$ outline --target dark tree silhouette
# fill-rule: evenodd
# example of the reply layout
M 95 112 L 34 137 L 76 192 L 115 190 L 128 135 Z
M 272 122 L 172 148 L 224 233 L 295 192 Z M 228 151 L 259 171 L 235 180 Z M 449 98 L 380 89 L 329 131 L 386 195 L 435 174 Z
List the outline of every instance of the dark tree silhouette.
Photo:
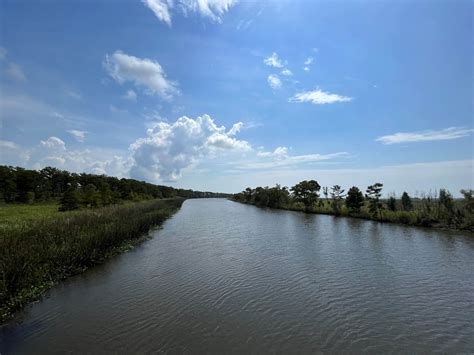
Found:
M 376 183 L 373 185 L 368 186 L 367 190 L 366 191 L 366 199 L 368 200 L 369 204 L 369 211 L 372 215 L 374 218 L 378 215 L 380 219 L 382 217 L 382 213 L 383 205 L 380 201 L 381 193 L 383 186 L 384 185 L 380 183 Z
M 348 190 L 347 196 L 345 201 L 346 205 L 349 210 L 350 213 L 356 213 L 360 212 L 360 210 L 364 203 L 364 197 L 361 191 L 355 185 Z
M 405 211 L 410 211 L 413 209 L 413 205 L 410 197 L 407 192 L 403 192 L 401 199 L 402 209 Z

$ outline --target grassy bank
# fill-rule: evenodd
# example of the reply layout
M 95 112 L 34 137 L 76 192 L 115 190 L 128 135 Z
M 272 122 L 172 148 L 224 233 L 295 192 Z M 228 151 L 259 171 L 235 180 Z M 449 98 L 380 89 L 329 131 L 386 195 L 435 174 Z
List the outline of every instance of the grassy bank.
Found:
M 363 219 L 375 221 L 402 224 L 408 225 L 453 230 L 461 230 L 474 232 L 474 215 L 464 216 L 458 220 L 456 216 L 448 217 L 441 215 L 434 209 L 428 210 L 424 208 L 420 205 L 417 209 L 410 211 L 392 211 L 385 209 L 379 215 L 375 216 L 369 211 L 368 203 L 364 203 L 359 212 L 352 212 L 345 206 L 341 206 L 337 214 L 335 213 L 330 201 L 321 201 L 312 207 L 307 212 L 303 203 L 295 202 L 289 202 L 274 208 L 280 209 L 317 214 L 322 214 Z M 253 205 L 259 207 L 269 207 L 267 206 L 260 206 L 256 203 L 240 201 L 233 198 L 234 201 Z
M 107 258 L 131 247 L 144 239 L 151 228 L 158 225 L 180 208 L 184 199 L 177 198 L 173 199 L 156 200 L 110 206 L 97 209 L 61 213 L 57 213 L 57 205 L 51 208 L 36 206 L 17 206 L 1 207 L 0 216 L 8 216 L 0 222 L 0 323 L 9 318 L 15 310 L 40 297 L 42 293 L 64 278 L 82 272 L 91 266 L 102 262 Z

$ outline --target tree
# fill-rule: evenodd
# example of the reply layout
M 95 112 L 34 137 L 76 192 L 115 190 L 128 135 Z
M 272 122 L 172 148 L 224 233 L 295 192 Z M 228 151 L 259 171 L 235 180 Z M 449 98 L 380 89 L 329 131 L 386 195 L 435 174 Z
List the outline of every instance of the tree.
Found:
M 88 207 L 97 207 L 98 205 L 99 199 L 100 197 L 97 191 L 96 186 L 92 184 L 88 184 L 85 188 L 83 196 L 83 204 Z
M 308 212 L 313 205 L 319 198 L 319 191 L 321 187 L 317 181 L 313 180 L 304 180 L 292 187 L 291 190 L 295 201 L 303 203 L 305 207 L 305 212 Z
M 390 196 L 387 202 L 388 209 L 391 211 L 396 211 L 396 200 L 394 196 Z
M 79 200 L 76 189 L 76 188 L 72 186 L 67 189 L 62 198 L 60 201 L 60 204 L 59 211 L 66 211 L 75 210 L 79 208 Z
M 347 196 L 345 201 L 347 208 L 348 208 L 350 213 L 356 213 L 360 212 L 360 210 L 364 203 L 364 197 L 362 193 L 359 189 L 358 187 L 354 186 L 348 190 Z
M 407 192 L 403 192 L 401 199 L 402 209 L 405 211 L 409 211 L 413 209 L 413 205 L 410 197 Z
M 383 205 L 380 201 L 381 193 L 383 186 L 384 185 L 380 183 L 376 183 L 373 185 L 368 186 L 368 187 L 366 191 L 366 197 L 369 202 L 369 211 L 372 215 L 374 218 L 378 215 L 380 219 L 382 217 L 382 213 Z
M 334 185 L 331 189 L 331 206 L 335 215 L 339 215 L 341 211 L 341 207 L 342 201 L 345 195 L 343 194 L 345 190 L 340 188 L 342 187 L 338 185 Z
M 467 189 L 463 189 L 460 191 L 464 198 L 464 207 L 468 213 L 474 213 L 474 199 L 473 195 L 474 191 L 472 189 L 466 190 Z

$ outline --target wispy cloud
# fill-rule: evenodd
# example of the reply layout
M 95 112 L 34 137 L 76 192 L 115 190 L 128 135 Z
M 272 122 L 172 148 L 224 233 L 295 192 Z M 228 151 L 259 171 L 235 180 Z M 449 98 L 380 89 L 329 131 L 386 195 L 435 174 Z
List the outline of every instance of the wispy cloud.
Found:
M 293 75 L 292 71 L 288 69 L 285 69 L 281 71 L 281 74 L 285 76 L 291 76 Z
M 172 21 L 171 20 L 171 13 L 170 13 L 172 5 L 173 5 L 173 1 L 159 0 L 142 0 L 142 3 L 152 11 L 159 20 L 165 23 L 169 26 L 171 26 Z
M 313 57 L 309 57 L 304 61 L 304 65 L 311 65 L 313 63 L 314 59 Z
M 136 101 L 137 97 L 137 95 L 134 90 L 129 90 L 121 97 L 124 99 L 132 101 Z
M 275 90 L 278 89 L 280 89 L 282 85 L 282 83 L 280 79 L 277 75 L 272 74 L 268 76 L 267 81 L 270 87 Z
M 341 152 L 325 154 L 316 154 L 296 155 L 292 156 L 288 154 L 288 149 L 285 147 L 280 147 L 272 152 L 260 152 L 256 155 L 263 158 L 270 157 L 274 159 L 270 161 L 254 162 L 239 165 L 238 168 L 246 170 L 279 168 L 320 162 L 331 160 L 338 158 L 345 158 L 349 157 L 349 153 L 345 152 Z
M 377 138 L 376 141 L 380 142 L 387 145 L 393 144 L 406 143 L 420 142 L 431 141 L 438 141 L 458 139 L 464 137 L 469 136 L 474 130 L 474 129 L 465 128 L 461 127 L 452 127 L 436 131 L 434 130 L 419 132 L 401 132 L 390 135 L 382 136 Z
M 83 143 L 85 139 L 85 137 L 88 132 L 79 130 L 68 130 L 67 132 L 71 134 L 77 141 Z
M 6 70 L 7 75 L 11 78 L 17 81 L 23 82 L 27 81 L 27 79 L 23 71 L 19 65 L 15 63 L 11 62 L 10 62 Z
M 104 62 L 104 67 L 113 79 L 120 84 L 130 81 L 140 87 L 144 87 L 147 94 L 154 95 L 158 95 L 165 99 L 170 99 L 175 95 L 179 94 L 176 82 L 168 80 L 164 71 L 160 64 L 156 61 L 147 58 L 143 59 L 126 54 L 120 51 L 116 51 L 112 56 L 106 55 Z
M 238 0 L 142 0 L 142 3 L 152 11 L 159 20 L 171 27 L 173 13 L 175 9 L 180 9 L 186 15 L 190 13 L 197 13 L 203 17 L 207 18 L 214 22 L 221 23 L 223 15 L 230 10 L 231 7 L 238 3 Z
M 319 105 L 322 104 L 331 104 L 341 102 L 347 102 L 352 101 L 352 97 L 343 96 L 323 91 L 318 89 L 318 90 L 302 92 L 298 93 L 289 99 L 289 102 L 294 102 L 301 103 L 308 102 Z
M 284 64 L 283 63 L 278 56 L 276 52 L 273 52 L 271 56 L 267 58 L 265 58 L 263 62 L 268 66 L 271 66 L 277 68 L 283 68 Z

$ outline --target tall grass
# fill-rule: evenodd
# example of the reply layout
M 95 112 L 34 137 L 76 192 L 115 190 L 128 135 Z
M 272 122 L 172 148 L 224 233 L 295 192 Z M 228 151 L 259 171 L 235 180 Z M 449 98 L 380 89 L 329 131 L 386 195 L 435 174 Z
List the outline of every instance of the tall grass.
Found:
M 81 272 L 93 265 L 101 262 L 108 257 L 140 241 L 152 227 L 160 224 L 181 206 L 185 199 L 170 199 L 147 201 L 124 205 L 116 205 L 97 209 L 61 214 L 54 218 L 44 218 L 14 225 L 10 225 L 2 230 L 0 236 L 0 322 L 5 321 L 14 310 L 35 299 L 59 280 Z

